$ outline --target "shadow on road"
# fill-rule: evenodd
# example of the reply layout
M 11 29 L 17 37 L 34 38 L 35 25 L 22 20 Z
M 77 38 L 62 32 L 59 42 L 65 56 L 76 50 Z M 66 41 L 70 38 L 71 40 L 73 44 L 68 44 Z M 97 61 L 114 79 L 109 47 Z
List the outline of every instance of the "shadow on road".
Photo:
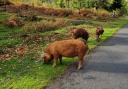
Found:
M 117 73 L 128 73 L 128 63 L 107 63 L 103 62 L 105 63 L 90 63 L 92 64 L 87 66 L 86 71 L 82 71 L 84 72 L 91 71 L 106 72 Z

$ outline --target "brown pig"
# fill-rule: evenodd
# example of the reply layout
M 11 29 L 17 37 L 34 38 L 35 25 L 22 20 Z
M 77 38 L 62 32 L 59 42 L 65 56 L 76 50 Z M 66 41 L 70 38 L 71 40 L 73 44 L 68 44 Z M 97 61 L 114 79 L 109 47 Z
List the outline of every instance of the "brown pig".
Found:
M 79 60 L 78 69 L 81 69 L 83 66 L 84 61 L 84 57 L 88 50 L 88 45 L 82 41 L 78 39 L 70 39 L 72 40 L 68 40 L 56 41 L 54 42 L 49 45 L 48 46 L 44 51 L 44 53 L 43 57 L 44 63 L 47 63 L 53 60 L 53 67 L 55 67 L 57 63 L 57 62 L 59 59 L 61 64 L 62 62 L 62 57 L 74 57 L 78 56 Z
M 81 38 L 82 38 L 87 41 L 89 37 L 89 34 L 85 29 L 81 28 L 75 28 L 70 31 L 70 32 L 72 36 L 74 39 Z
M 100 39 L 100 35 L 101 37 L 104 32 L 104 30 L 102 26 L 98 26 L 100 27 L 97 27 L 96 32 L 96 40 L 99 41 Z

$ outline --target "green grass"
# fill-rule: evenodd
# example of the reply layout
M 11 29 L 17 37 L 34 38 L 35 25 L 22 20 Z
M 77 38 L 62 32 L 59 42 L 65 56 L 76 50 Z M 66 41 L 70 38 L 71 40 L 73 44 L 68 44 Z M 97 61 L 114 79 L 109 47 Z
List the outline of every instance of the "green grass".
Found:
M 58 67 L 54 68 L 50 66 L 52 65 L 48 65 L 41 63 L 43 62 L 32 60 L 31 57 L 26 57 L 22 60 L 14 59 L 9 61 L 3 62 L 0 63 L 0 81 L 1 79 L 0 89 L 6 88 L 4 89 L 11 89 L 9 88 L 13 87 L 13 89 L 39 89 L 44 86 L 51 80 L 56 76 L 57 76 L 63 73 L 63 72 L 71 62 L 72 61 L 67 61 L 65 60 L 63 65 L 58 65 Z
M 29 50 L 25 56 L 21 57 L 18 57 L 16 54 L 11 60 L 5 61 L 0 61 L 0 89 L 40 89 L 45 86 L 54 79 L 64 73 L 64 72 L 70 64 L 76 61 L 76 57 L 75 59 L 70 58 L 64 58 L 63 63 L 62 65 L 58 64 L 56 68 L 53 68 L 51 64 L 43 64 L 42 61 L 36 60 L 41 53 L 42 52 L 41 47 L 43 47 L 46 45 L 43 45 L 49 42 L 42 41 L 42 42 L 38 44 L 32 43 L 29 44 Z M 95 41 L 94 36 L 95 29 L 96 25 L 100 25 L 102 24 L 104 26 L 105 32 L 103 36 L 102 37 L 102 42 L 110 37 L 117 31 L 126 24 L 128 23 L 128 19 L 124 17 L 121 17 L 121 18 L 114 20 L 116 19 L 109 21 L 105 22 L 101 21 L 95 21 L 91 20 L 87 23 L 76 25 L 72 25 L 75 27 L 80 27 L 87 28 L 88 32 L 94 34 L 92 35 L 90 37 L 88 43 L 90 48 L 92 48 L 96 47 L 99 43 Z M 5 49 L 10 47 L 16 47 L 23 43 L 23 39 L 21 37 L 20 39 L 20 35 L 24 33 L 22 29 L 23 28 L 9 28 L 5 26 L 2 24 L 0 24 L 0 48 L 5 48 Z M 68 30 L 66 29 L 72 27 L 70 26 L 67 27 L 58 29 L 58 30 L 51 31 L 42 33 L 37 33 L 43 36 L 47 36 L 53 33 L 53 32 L 57 32 L 61 33 L 62 37 L 61 37 L 62 39 L 66 37 L 65 34 L 67 34 Z M 9 17 L 11 15 L 7 13 L 0 13 L 0 21 L 1 21 Z M 34 49 L 32 48 L 36 47 L 39 49 Z M 36 46 L 37 44 L 39 47 L 39 48 Z

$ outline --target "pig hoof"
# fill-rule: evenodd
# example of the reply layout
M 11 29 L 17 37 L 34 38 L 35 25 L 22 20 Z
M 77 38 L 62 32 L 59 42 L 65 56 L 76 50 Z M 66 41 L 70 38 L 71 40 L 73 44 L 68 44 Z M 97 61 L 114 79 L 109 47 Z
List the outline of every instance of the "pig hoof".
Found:
M 81 67 L 80 65 L 77 69 L 79 70 L 83 68 Z

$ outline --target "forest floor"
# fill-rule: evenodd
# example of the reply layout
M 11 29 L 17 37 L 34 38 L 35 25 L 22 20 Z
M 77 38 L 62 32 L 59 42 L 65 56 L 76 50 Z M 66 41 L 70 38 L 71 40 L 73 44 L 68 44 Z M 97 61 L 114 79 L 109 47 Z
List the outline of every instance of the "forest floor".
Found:
M 87 20 L 83 21 L 79 20 L 70 20 L 68 25 L 56 29 L 43 32 L 27 32 L 21 27 L 17 27 L 11 28 L 6 26 L 1 22 L 16 14 L 12 13 L 11 13 L 4 12 L 0 13 L 0 89 L 9 89 L 11 88 L 16 89 L 39 89 L 45 86 L 53 80 L 65 72 L 69 66 L 71 64 L 77 61 L 76 58 L 64 58 L 63 62 L 64 61 L 62 65 L 59 65 L 55 68 L 53 68 L 51 64 L 47 65 L 48 64 L 43 64 L 43 62 L 39 59 L 44 47 L 49 43 L 54 42 L 52 41 L 46 40 L 47 37 L 53 37 L 60 40 L 64 39 L 68 39 L 69 36 L 67 34 L 72 27 L 85 28 L 90 33 L 90 37 L 88 41 L 88 44 L 90 49 L 95 47 L 99 44 L 105 40 L 109 38 L 116 32 L 125 25 L 127 24 L 128 20 L 128 18 L 124 17 L 119 18 L 106 21 L 94 20 Z M 95 30 L 97 25 L 103 25 L 105 32 L 102 37 L 100 42 L 96 42 L 95 39 Z M 25 55 L 21 56 L 16 53 L 16 50 L 23 46 L 25 49 Z M 41 41 L 37 42 L 34 38 L 35 36 L 39 36 L 42 38 Z M 29 33 L 30 39 L 27 40 L 22 37 L 25 35 Z M 58 34 L 54 37 L 54 35 L 52 34 L 56 34 L 56 33 Z M 63 18 L 61 18 L 65 20 L 67 19 Z M 25 22 L 28 23 L 30 22 Z

